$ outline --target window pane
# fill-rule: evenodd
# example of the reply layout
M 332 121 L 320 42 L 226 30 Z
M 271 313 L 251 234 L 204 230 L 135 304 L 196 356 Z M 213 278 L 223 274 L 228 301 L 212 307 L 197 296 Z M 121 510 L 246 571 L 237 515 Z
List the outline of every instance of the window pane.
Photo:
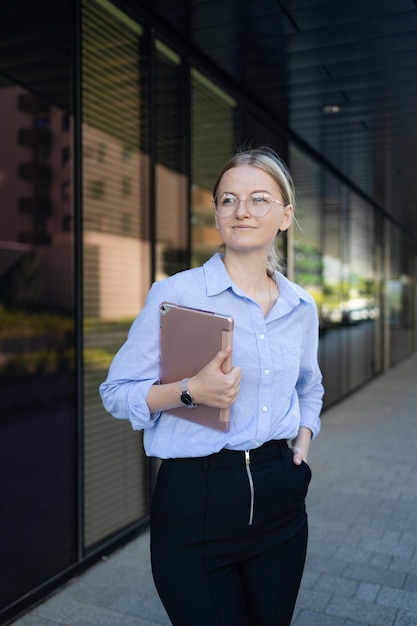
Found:
M 56 576 L 77 560 L 76 495 L 76 428 L 74 390 L 74 337 L 73 240 L 72 165 L 70 157 L 62 161 L 61 154 L 72 154 L 72 134 L 61 129 L 63 109 L 17 85 L 3 81 L 0 90 L 0 336 L 0 454 L 2 473 L 0 484 L 0 500 L 2 511 L 0 518 L 0 606 L 4 608 Z M 21 44 L 22 57 L 37 58 L 31 42 Z M 59 83 L 70 102 L 70 82 Z M 42 73 L 34 60 L 32 66 L 40 78 Z M 20 21 L 14 25 L 13 32 L 19 32 Z M 42 57 L 47 68 L 48 59 L 46 51 Z M 50 51 L 51 60 L 59 48 Z M 63 185 L 68 193 L 60 195 Z M 68 117 L 68 125 L 72 127 L 72 118 Z M 69 19 L 63 10 L 62 19 Z
M 292 144 L 290 152 L 290 167 L 295 186 L 297 203 L 294 222 L 292 227 L 294 244 L 294 281 L 307 290 L 315 299 L 320 315 L 323 302 L 323 257 L 321 237 L 321 174 L 319 166 L 310 159 Z
M 157 40 L 155 51 L 156 85 L 156 168 L 155 175 L 156 189 L 156 279 L 162 278 L 189 267 L 188 240 L 188 178 L 186 174 L 186 118 L 184 114 L 186 105 L 186 93 L 183 69 L 179 57 L 170 49 L 161 42 Z
M 346 338 L 342 328 L 343 316 L 344 283 L 343 278 L 345 269 L 343 262 L 343 242 L 341 238 L 341 228 L 345 207 L 341 187 L 337 180 L 322 170 L 321 174 L 322 178 L 322 229 L 323 275 L 322 320 L 322 335 L 320 343 L 320 360 L 326 392 L 324 402 L 330 404 L 342 396 L 346 389 Z
M 415 299 L 416 295 L 415 284 L 412 277 L 414 273 L 413 262 L 413 248 L 411 240 L 391 224 L 387 229 L 387 252 L 389 260 L 389 274 L 385 285 L 387 322 L 389 330 L 389 365 L 393 364 L 410 353 L 414 344 L 414 322 L 416 306 Z
M 235 102 L 198 72 L 193 69 L 192 74 L 192 212 L 191 220 L 192 266 L 199 265 L 209 258 L 222 242 L 214 223 L 214 214 L 212 206 L 212 191 L 213 185 L 222 166 L 232 153 L 234 137 L 234 114 Z
M 148 193 L 147 184 L 148 159 L 141 150 L 143 107 L 140 89 L 141 27 L 107 1 L 86 0 L 83 5 L 82 76 L 83 100 L 83 186 L 84 376 L 84 396 L 85 546 L 89 547 L 124 526 L 128 526 L 148 513 L 147 464 L 141 447 L 141 433 L 132 432 L 130 423 L 113 419 L 104 411 L 98 393 L 98 386 L 104 380 L 112 357 L 125 339 L 129 327 L 142 306 L 149 286 L 150 272 L 147 232 Z
M 349 197 L 349 214 L 347 227 L 345 231 L 347 238 L 347 259 L 348 273 L 346 295 L 346 299 L 344 303 L 344 321 L 349 330 L 349 391 L 363 384 L 372 377 L 376 369 L 376 349 L 375 342 L 377 329 L 376 325 L 379 318 L 378 293 L 378 288 L 375 271 L 375 238 L 374 209 L 352 192 Z

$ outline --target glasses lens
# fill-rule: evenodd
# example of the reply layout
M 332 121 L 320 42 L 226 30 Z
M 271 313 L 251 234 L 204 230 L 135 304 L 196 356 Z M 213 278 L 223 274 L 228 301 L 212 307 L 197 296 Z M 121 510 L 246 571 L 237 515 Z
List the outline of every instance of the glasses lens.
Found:
M 228 216 L 232 215 L 239 203 L 239 199 L 232 194 L 228 194 L 226 193 L 219 196 L 215 198 L 215 209 L 219 216 Z
M 252 215 L 259 217 L 266 215 L 271 209 L 272 200 L 270 196 L 266 194 L 262 193 L 256 193 L 249 196 L 248 201 L 248 207 Z

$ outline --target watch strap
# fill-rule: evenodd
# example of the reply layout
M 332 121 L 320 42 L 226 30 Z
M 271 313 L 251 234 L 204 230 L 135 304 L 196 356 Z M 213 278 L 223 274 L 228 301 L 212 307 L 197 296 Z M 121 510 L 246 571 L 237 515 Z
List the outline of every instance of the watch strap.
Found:
M 181 382 L 181 400 L 183 404 L 189 408 L 193 408 L 197 406 L 197 404 L 193 402 L 193 398 L 188 390 L 188 384 L 189 378 L 184 378 Z

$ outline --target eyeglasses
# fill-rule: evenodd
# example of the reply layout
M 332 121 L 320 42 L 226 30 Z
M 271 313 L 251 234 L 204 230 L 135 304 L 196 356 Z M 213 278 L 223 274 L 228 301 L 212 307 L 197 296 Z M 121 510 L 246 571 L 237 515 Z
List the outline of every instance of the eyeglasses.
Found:
M 249 195 L 244 201 L 246 209 L 255 217 L 262 217 L 267 215 L 270 211 L 273 203 L 279 204 L 283 206 L 287 206 L 287 204 L 278 200 L 273 199 L 269 194 L 257 192 Z M 215 211 L 219 217 L 228 217 L 232 215 L 243 200 L 230 193 L 224 193 L 214 198 L 213 202 Z

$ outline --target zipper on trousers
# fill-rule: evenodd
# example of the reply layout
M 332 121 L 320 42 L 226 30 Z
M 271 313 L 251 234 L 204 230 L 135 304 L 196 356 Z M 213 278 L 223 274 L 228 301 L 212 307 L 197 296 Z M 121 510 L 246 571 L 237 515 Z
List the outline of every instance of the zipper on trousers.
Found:
M 253 479 L 250 466 L 250 451 L 245 449 L 245 462 L 246 470 L 248 478 L 250 490 L 250 507 L 249 520 L 248 525 L 253 525 L 254 501 L 254 486 Z

